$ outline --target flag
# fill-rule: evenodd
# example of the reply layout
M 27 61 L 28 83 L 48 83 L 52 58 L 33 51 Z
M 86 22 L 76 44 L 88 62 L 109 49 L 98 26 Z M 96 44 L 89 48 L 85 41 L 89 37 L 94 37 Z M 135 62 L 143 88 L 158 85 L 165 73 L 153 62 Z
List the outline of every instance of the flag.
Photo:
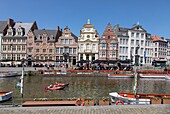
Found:
M 146 58 L 146 51 L 144 51 L 144 58 Z
M 15 88 L 20 90 L 21 88 L 21 76 L 20 78 L 15 87 Z
M 17 83 L 15 88 L 20 90 L 20 94 L 23 99 L 23 85 L 24 73 L 24 67 L 22 70 L 22 74 L 19 81 Z

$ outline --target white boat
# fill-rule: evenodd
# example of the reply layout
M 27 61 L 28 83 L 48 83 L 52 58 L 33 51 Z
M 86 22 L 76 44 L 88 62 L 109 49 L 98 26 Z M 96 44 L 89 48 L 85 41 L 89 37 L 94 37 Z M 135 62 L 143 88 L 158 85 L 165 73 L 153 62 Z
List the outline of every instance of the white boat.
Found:
M 0 92 L 0 102 L 5 101 L 6 101 L 12 98 L 12 95 L 13 91 L 9 91 L 11 92 Z
M 139 74 L 140 78 L 147 78 L 160 79 L 166 79 L 164 78 L 169 75 L 165 74 Z
M 123 105 L 126 104 L 150 104 L 151 102 L 149 101 L 152 101 L 148 98 L 147 97 L 143 98 L 141 96 L 140 97 L 138 93 L 139 98 L 138 96 L 138 98 L 134 96 L 134 93 L 130 94 L 131 93 L 123 93 L 111 92 L 113 93 L 109 93 L 110 99 L 111 97 L 111 102 L 115 104 L 118 104 L 119 102 L 123 104 Z
M 12 77 L 17 76 L 17 73 L 11 72 L 0 72 L 0 78 L 7 77 Z

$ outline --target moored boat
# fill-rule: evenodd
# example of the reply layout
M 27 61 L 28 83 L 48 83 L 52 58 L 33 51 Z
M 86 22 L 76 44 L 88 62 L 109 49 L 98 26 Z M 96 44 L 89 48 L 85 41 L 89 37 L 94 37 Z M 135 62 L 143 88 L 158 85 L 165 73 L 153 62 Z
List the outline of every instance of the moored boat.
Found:
M 111 92 L 113 93 L 109 93 L 109 95 L 111 99 L 112 103 L 118 104 L 119 102 L 125 104 L 151 104 L 152 99 L 156 99 L 157 98 L 162 99 L 167 98 L 165 99 L 169 98 L 170 100 L 170 94 L 144 94 L 138 93 L 135 97 L 134 93 L 122 92 L 119 93 L 115 92 Z
M 132 73 L 128 74 L 108 74 L 108 78 L 134 78 L 134 74 Z
M 8 91 L 10 92 L 0 92 L 0 102 L 5 101 L 6 101 L 12 98 L 12 95 L 13 91 Z
M 160 79 L 165 79 L 165 77 L 169 75 L 166 74 L 139 74 L 139 77 L 142 78 L 147 78 Z
M 17 76 L 17 73 L 11 72 L 0 72 L 0 78 L 8 77 L 12 77 Z

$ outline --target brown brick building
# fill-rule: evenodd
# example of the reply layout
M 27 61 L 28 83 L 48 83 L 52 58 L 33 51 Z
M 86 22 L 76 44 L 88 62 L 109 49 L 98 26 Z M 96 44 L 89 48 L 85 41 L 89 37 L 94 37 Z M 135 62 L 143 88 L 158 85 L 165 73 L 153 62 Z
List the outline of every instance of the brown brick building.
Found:
M 57 26 L 57 30 L 48 30 L 44 29 L 40 30 L 29 31 L 27 39 L 27 57 L 30 59 L 35 60 L 34 65 L 49 65 L 47 66 L 51 65 L 55 65 L 56 56 L 55 55 L 55 43 L 61 34 L 62 32 L 60 28 L 58 27 Z
M 118 39 L 114 33 L 110 23 L 109 23 L 106 28 L 102 36 L 99 40 L 99 48 L 98 46 L 99 52 L 99 60 L 117 60 L 118 58 Z
M 61 64 L 67 64 L 71 66 L 76 64 L 77 56 L 78 43 L 77 42 L 78 39 L 77 36 L 76 36 L 72 33 L 68 27 L 66 27 L 63 32 L 61 36 L 59 38 L 55 44 L 56 46 L 56 61 L 59 61 L 56 63 Z

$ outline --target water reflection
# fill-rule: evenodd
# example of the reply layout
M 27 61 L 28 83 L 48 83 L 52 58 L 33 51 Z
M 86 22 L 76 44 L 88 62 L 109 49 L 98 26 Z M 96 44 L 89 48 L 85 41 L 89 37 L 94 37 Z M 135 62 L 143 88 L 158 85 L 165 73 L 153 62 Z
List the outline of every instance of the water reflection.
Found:
M 96 99 L 97 98 L 108 97 L 108 94 L 115 91 L 120 92 L 133 92 L 133 83 L 134 85 L 133 79 L 109 79 L 106 77 L 89 77 L 91 76 L 84 77 L 78 77 L 58 76 L 26 76 L 24 80 L 24 98 L 58 98 L 63 99 L 77 97 L 87 98 L 88 97 Z M 140 79 L 139 82 L 138 91 L 144 93 L 170 93 L 170 81 L 162 80 L 150 80 Z M 19 79 L 19 77 L 13 77 L 11 78 L 0 78 L 0 91 L 14 91 L 13 95 L 14 99 L 16 98 L 20 98 L 19 93 L 20 95 L 20 91 L 15 89 L 16 84 Z M 46 91 L 44 88 L 45 86 L 55 82 L 55 81 L 63 83 L 69 83 L 69 86 L 67 87 L 63 90 L 50 91 Z

